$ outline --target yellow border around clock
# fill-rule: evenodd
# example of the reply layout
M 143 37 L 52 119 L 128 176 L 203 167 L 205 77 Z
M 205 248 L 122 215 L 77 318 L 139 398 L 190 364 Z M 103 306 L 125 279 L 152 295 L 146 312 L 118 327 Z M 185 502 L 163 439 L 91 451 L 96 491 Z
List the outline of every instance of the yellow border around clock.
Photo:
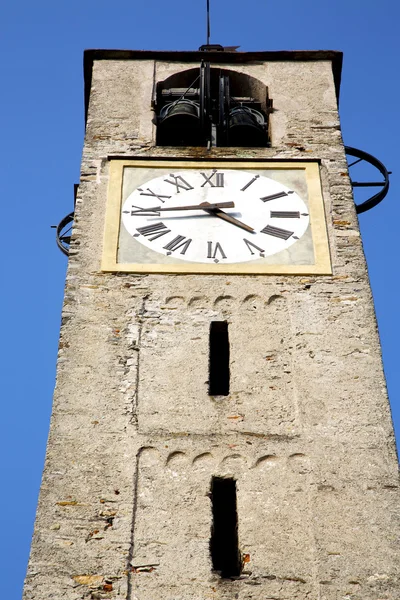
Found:
M 170 160 L 122 160 L 118 159 L 110 161 L 109 181 L 105 223 L 103 252 L 101 270 L 107 272 L 155 273 L 174 274 L 236 274 L 240 275 L 253 274 L 293 274 L 298 275 L 311 274 L 330 275 L 332 272 L 324 207 L 321 188 L 319 166 L 318 162 L 276 162 L 272 160 L 233 162 L 215 160 L 206 162 Z M 241 263 L 233 264 L 200 264 L 196 263 L 178 264 L 153 264 L 117 263 L 117 258 L 122 198 L 123 172 L 125 167 L 140 167 L 145 168 L 164 167 L 172 167 L 176 169 L 213 168 L 217 167 L 230 169 L 301 170 L 305 171 L 308 190 L 310 219 L 311 224 L 315 263 L 308 265 L 281 265 Z

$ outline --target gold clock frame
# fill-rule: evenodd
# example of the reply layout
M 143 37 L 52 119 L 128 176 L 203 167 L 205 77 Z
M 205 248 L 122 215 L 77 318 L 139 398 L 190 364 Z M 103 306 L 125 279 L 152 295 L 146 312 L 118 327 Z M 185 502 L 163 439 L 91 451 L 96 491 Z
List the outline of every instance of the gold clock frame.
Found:
M 232 162 L 215 160 L 210 161 L 148 160 L 133 160 L 115 159 L 110 161 L 109 178 L 101 271 L 108 272 L 155 273 L 162 274 L 218 274 L 259 275 L 263 274 L 284 275 L 288 274 L 297 275 L 313 274 L 328 275 L 332 273 L 323 197 L 321 187 L 319 163 L 314 161 L 277 162 L 273 160 Z M 247 263 L 225 264 L 201 264 L 197 263 L 171 264 L 117 263 L 119 235 L 121 218 L 123 175 L 125 167 L 158 168 L 171 168 L 178 170 L 203 168 L 250 169 L 266 170 L 266 175 L 268 170 L 304 170 L 308 192 L 308 201 L 315 263 L 309 265 L 277 264 L 257 264 Z

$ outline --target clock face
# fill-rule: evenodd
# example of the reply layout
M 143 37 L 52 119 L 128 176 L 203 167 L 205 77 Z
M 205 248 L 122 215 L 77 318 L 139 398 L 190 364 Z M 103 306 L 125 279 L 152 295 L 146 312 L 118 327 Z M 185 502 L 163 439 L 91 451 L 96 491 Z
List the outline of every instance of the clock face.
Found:
M 174 256 L 180 260 L 195 263 L 240 263 L 249 262 L 273 255 L 295 244 L 305 233 L 309 225 L 308 207 L 296 192 L 276 181 L 260 175 L 240 170 L 208 169 L 176 171 L 147 181 L 129 195 L 122 207 L 122 222 L 128 233 L 143 245 L 164 256 Z

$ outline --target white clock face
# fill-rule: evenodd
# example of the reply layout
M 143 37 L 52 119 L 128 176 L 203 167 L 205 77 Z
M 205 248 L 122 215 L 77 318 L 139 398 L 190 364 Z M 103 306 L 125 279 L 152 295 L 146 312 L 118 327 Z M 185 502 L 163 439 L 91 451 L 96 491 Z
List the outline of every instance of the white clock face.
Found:
M 309 224 L 309 216 L 307 206 L 297 193 L 282 184 L 263 176 L 248 172 L 236 170 L 188 169 L 155 178 L 142 185 L 130 194 L 122 207 L 122 221 L 127 231 L 140 243 L 165 256 L 173 256 L 182 260 L 197 263 L 242 263 L 273 255 L 291 246 L 303 236 Z

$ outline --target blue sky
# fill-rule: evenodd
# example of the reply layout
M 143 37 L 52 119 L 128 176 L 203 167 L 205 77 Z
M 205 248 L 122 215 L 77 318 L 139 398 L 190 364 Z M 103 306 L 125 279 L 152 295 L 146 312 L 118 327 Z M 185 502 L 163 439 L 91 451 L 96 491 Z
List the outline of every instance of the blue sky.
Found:
M 1 348 L 3 414 L 1 444 L 1 480 L 0 509 L 3 516 L 0 557 L 4 575 L 0 594 L 8 600 L 19 600 L 27 562 L 48 431 L 55 374 L 55 366 L 66 259 L 55 246 L 53 225 L 73 209 L 73 184 L 78 181 L 84 129 L 82 56 L 84 48 L 108 48 L 193 50 L 205 42 L 205 0 L 184 0 L 143 2 L 122 0 L 112 3 L 101 0 L 71 0 L 67 2 L 15 0 L 3 3 L 0 15 L 1 81 L 3 90 L 0 96 L 2 241 Z M 335 49 L 344 51 L 340 112 L 345 143 L 376 155 L 393 172 L 389 196 L 380 206 L 359 217 L 377 313 L 394 421 L 400 437 L 399 371 L 396 357 L 400 334 L 398 303 L 399 283 L 399 141 L 400 136 L 398 63 L 400 57 L 398 28 L 400 12 L 399 0 L 338 0 L 327 2 L 312 0 L 277 2 L 228 0 L 211 0 L 212 14 L 211 42 L 227 45 L 241 45 L 241 50 Z

